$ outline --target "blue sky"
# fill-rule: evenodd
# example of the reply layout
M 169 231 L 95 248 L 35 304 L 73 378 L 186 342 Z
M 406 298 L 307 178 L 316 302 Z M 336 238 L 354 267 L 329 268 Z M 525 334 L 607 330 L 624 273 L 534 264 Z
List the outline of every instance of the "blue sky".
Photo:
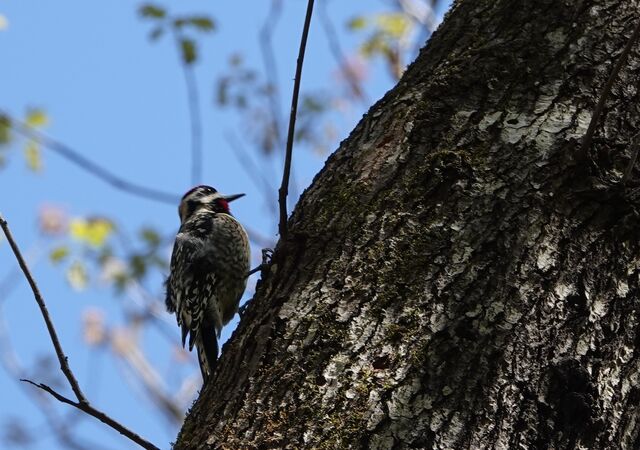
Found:
M 51 119 L 45 132 L 125 179 L 180 195 L 190 188 L 189 118 L 182 71 L 174 44 L 167 38 L 151 43 L 147 37 L 151 25 L 137 17 L 138 2 L 89 2 L 78 0 L 47 2 L 9 0 L 0 4 L 0 14 L 7 19 L 8 27 L 0 33 L 1 82 L 0 87 L 0 108 L 20 118 L 28 107 L 42 107 Z M 79 292 L 70 289 L 61 270 L 49 263 L 46 255 L 54 243 L 39 233 L 37 223 L 38 210 L 47 205 L 63 208 L 70 217 L 105 216 L 116 220 L 119 228 L 133 234 L 142 226 L 152 225 L 169 237 L 178 227 L 177 206 L 155 203 L 116 190 L 43 148 L 44 169 L 36 175 L 26 167 L 20 144 L 8 149 L 6 166 L 0 169 L 0 211 L 8 221 L 21 248 L 27 253 L 72 367 L 91 402 L 164 449 L 175 436 L 178 428 L 162 418 L 136 383 L 127 381 L 125 367 L 110 356 L 111 350 L 92 350 L 83 342 L 81 316 L 88 310 L 102 310 L 110 328 L 123 325 L 122 305 L 135 300 L 131 294 L 117 296 L 109 286 L 94 286 Z M 264 22 L 270 2 L 189 2 L 159 3 L 173 12 L 209 14 L 217 22 L 216 32 L 198 40 L 201 58 L 195 66 L 202 114 L 204 149 L 203 181 L 227 193 L 245 192 L 248 196 L 232 204 L 235 217 L 264 235 L 276 240 L 276 227 L 263 197 L 230 149 L 225 137 L 230 132 L 242 140 L 247 136 L 247 119 L 214 106 L 214 79 L 226 70 L 229 56 L 241 52 L 248 66 L 263 69 L 257 31 Z M 31 367 L 43 355 L 53 355 L 52 348 L 30 290 L 22 278 L 2 284 L 16 267 L 5 241 L 0 241 L 0 286 L 10 289 L 0 293 L 1 308 L 14 350 L 24 366 Z M 40 436 L 30 449 L 64 449 L 54 438 L 41 413 L 20 384 L 0 369 L 0 432 L 6 433 L 8 420 L 15 419 Z M 283 115 L 288 111 L 297 49 L 306 2 L 299 0 L 286 3 L 273 39 Z M 335 63 L 315 13 L 309 38 L 303 77 L 303 92 L 339 89 Z M 345 52 L 352 55 L 363 37 L 346 31 L 345 23 L 355 15 L 388 11 L 388 2 L 370 2 L 365 11 L 360 3 L 335 0 L 327 6 Z M 52 408 L 64 418 L 70 417 L 78 437 L 102 444 L 106 448 L 135 448 L 127 441 L 91 418 L 80 417 L 67 406 L 51 402 Z M 162 374 L 174 370 L 166 338 L 144 329 L 139 337 L 147 356 Z M 300 189 L 307 187 L 328 156 L 303 147 L 295 150 L 295 180 Z M 333 151 L 369 107 L 353 102 L 346 110 L 329 115 L 338 132 L 328 151 Z M 382 64 L 377 62 L 369 70 L 365 88 L 372 103 L 394 85 Z M 276 183 L 281 177 L 279 164 L 256 157 L 255 161 L 274 184 L 271 194 L 276 199 Z M 153 296 L 162 296 L 162 274 L 156 274 L 145 286 Z M 196 365 L 186 365 L 173 375 L 179 379 L 187 372 L 197 371 Z M 257 154 L 245 138 L 245 144 L 252 156 Z M 232 325 L 223 332 L 223 340 L 231 334 Z M 179 342 L 178 328 L 173 328 L 175 343 Z M 46 370 L 57 375 L 57 363 Z M 171 388 L 177 388 L 172 377 L 166 379 Z M 69 395 L 66 384 L 59 389 Z

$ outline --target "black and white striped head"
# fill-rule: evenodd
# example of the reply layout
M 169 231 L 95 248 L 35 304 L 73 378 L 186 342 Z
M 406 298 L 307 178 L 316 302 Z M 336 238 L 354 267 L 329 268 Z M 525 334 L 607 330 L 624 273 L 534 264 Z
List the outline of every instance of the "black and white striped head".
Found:
M 212 187 L 204 185 L 200 185 L 195 187 L 187 192 L 182 198 L 179 207 L 179 215 L 182 224 L 202 207 L 207 207 L 215 212 L 230 214 L 229 205 L 228 203 L 237 199 L 245 195 L 245 194 L 224 195 L 218 192 Z

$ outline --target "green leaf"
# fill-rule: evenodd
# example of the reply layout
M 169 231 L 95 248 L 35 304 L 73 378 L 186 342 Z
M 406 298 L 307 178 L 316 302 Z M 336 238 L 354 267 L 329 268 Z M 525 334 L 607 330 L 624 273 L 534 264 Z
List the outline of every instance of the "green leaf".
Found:
M 326 109 L 326 105 L 322 101 L 320 98 L 312 95 L 305 95 L 302 102 L 301 109 L 303 109 L 305 113 L 318 113 L 323 111 Z
M 392 13 L 390 14 L 381 14 L 376 17 L 376 23 L 382 32 L 394 39 L 400 39 L 406 35 L 410 31 L 412 24 L 409 19 L 405 14 L 397 13 Z
M 390 51 L 389 43 L 378 33 L 376 33 L 363 43 L 360 49 L 362 54 L 365 58 L 369 58 L 376 54 L 380 54 L 384 55 Z
M 182 59 L 185 64 L 189 65 L 196 61 L 197 55 L 195 43 L 193 40 L 187 38 L 183 38 L 180 42 L 182 53 Z
M 25 120 L 26 124 L 31 127 L 36 128 L 44 126 L 48 123 L 48 118 L 46 114 L 43 110 L 36 108 L 32 108 L 27 111 Z
M 26 161 L 28 168 L 35 172 L 38 172 L 42 170 L 42 162 L 40 148 L 39 144 L 34 140 L 28 140 L 25 146 L 24 152 Z
M 157 247 L 161 243 L 161 239 L 158 233 L 154 229 L 148 228 L 143 228 L 141 231 L 141 236 L 144 241 L 151 247 Z
M 140 7 L 139 12 L 141 16 L 149 18 L 158 19 L 164 18 L 166 15 L 166 10 L 163 8 L 156 5 L 150 4 L 145 4 Z
M 209 32 L 214 30 L 215 26 L 213 20 L 208 17 L 204 16 L 198 16 L 196 17 L 191 17 L 185 20 L 187 23 L 193 26 L 199 30 L 203 32 Z
M 70 224 L 70 233 L 73 238 L 96 248 L 102 247 L 111 233 L 114 229 L 112 222 L 101 218 L 88 220 L 80 219 L 73 219 Z
M 140 279 L 146 274 L 147 268 L 147 263 L 143 255 L 135 254 L 130 257 L 129 263 L 131 271 L 131 276 L 135 279 Z
M 152 255 L 150 258 L 150 264 L 151 264 L 159 268 L 164 271 L 165 270 L 169 269 L 169 265 L 167 260 L 157 255 Z
M 66 272 L 66 276 L 67 280 L 73 289 L 77 290 L 81 290 L 85 288 L 88 282 L 88 275 L 85 266 L 80 262 L 76 261 L 68 268 Z
M 352 31 L 356 31 L 364 29 L 367 26 L 368 22 L 366 18 L 361 16 L 359 16 L 352 18 L 347 24 L 347 28 Z
M 0 145 L 6 145 L 10 143 L 11 139 L 11 120 L 8 116 L 4 115 L 0 115 Z
M 61 246 L 55 248 L 50 252 L 49 257 L 52 263 L 56 264 L 61 262 L 63 260 L 69 255 L 70 251 L 68 247 L 66 246 Z
M 126 287 L 129 281 L 129 277 L 125 274 L 116 274 L 113 278 L 114 285 L 116 290 L 118 293 L 122 293 Z

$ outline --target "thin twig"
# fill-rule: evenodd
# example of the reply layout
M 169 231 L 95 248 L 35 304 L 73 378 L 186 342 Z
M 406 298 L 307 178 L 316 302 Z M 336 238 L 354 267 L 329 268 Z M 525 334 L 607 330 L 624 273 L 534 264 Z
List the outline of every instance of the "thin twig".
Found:
M 11 124 L 11 128 L 20 134 L 30 139 L 35 140 L 77 166 L 119 190 L 141 197 L 163 203 L 172 204 L 178 204 L 180 197 L 170 193 L 143 186 L 126 180 L 96 164 L 68 146 L 55 140 L 40 132 L 0 110 L 0 116 L 5 116 L 9 118 Z
M 98 445 L 94 442 L 79 442 L 76 437 L 71 434 L 70 429 L 75 425 L 76 421 L 71 423 L 67 420 L 59 417 L 49 403 L 49 399 L 42 396 L 38 393 L 27 387 L 18 380 L 26 376 L 26 371 L 19 361 L 12 347 L 2 310 L 2 305 L 0 302 L 0 358 L 1 364 L 11 379 L 16 381 L 20 389 L 23 389 L 25 393 L 37 406 L 40 409 L 52 431 L 60 443 L 65 448 L 77 450 L 86 450 L 90 449 L 95 450 L 104 448 Z M 33 427 L 38 438 L 43 438 L 41 426 L 37 425 Z M 2 292 L 3 296 L 0 301 L 7 299 L 7 292 Z
M 319 11 L 319 18 L 326 35 L 329 48 L 339 66 L 344 74 L 353 95 L 360 100 L 363 105 L 368 105 L 369 101 L 358 80 L 357 74 L 346 58 L 341 46 L 334 26 L 329 17 L 327 10 L 327 6 L 328 2 L 320 2 Z
M 439 0 L 433 0 L 429 2 L 410 0 L 396 0 L 397 8 L 421 25 L 414 40 L 412 52 L 416 57 L 422 47 L 438 26 L 439 21 L 434 9 Z
M 436 2 L 432 2 L 429 4 L 422 1 L 418 2 L 410 0 L 396 0 L 396 2 L 398 9 L 411 18 L 425 27 L 429 34 L 433 33 L 438 25 L 438 19 L 435 13 L 434 9 Z
M 309 0 L 308 2 L 306 14 L 297 61 L 289 124 L 287 139 L 285 161 L 282 182 L 279 192 L 279 202 L 280 210 L 279 231 L 281 239 L 285 239 L 287 232 L 287 207 L 286 203 L 288 192 L 289 179 L 291 171 L 292 152 L 295 128 L 295 124 L 299 92 L 301 81 L 301 77 L 308 34 L 313 10 L 314 0 Z
M 202 134 L 201 117 L 197 84 L 192 64 L 181 59 L 187 94 L 191 128 L 190 132 L 191 136 L 191 182 L 195 185 L 201 183 L 202 179 L 203 156 L 202 143 Z M 179 54 L 183 36 L 178 30 L 174 29 L 174 35 Z
M 0 114 L 10 118 L 13 129 L 17 132 L 28 138 L 33 139 L 72 162 L 82 169 L 88 172 L 117 189 L 132 195 L 170 205 L 177 205 L 180 200 L 180 196 L 139 185 L 123 179 L 93 162 L 85 158 L 78 152 L 72 149 L 67 145 L 53 139 L 36 130 L 8 115 L 4 111 L 0 110 Z M 248 236 L 252 241 L 261 245 L 272 242 L 256 231 L 252 229 L 247 229 Z
M 52 342 L 59 361 L 61 370 L 67 379 L 75 395 L 80 403 L 88 403 L 80 388 L 78 383 L 68 365 L 68 359 L 63 351 L 55 329 L 47 309 L 46 305 L 37 285 L 31 274 L 13 237 L 6 221 L 1 215 L 0 218 L 0 224 L 19 265 L 27 280 L 33 292 L 36 301 L 40 309 L 44 319 Z
M 640 34 L 640 19 L 635 27 L 631 36 L 627 42 L 624 48 L 612 70 L 606 83 L 601 92 L 593 114 L 587 130 L 583 138 L 579 158 L 582 160 L 586 160 L 588 156 L 593 136 L 601 114 L 603 112 L 605 103 L 610 93 L 612 87 L 622 67 L 625 63 L 632 48 Z
M 636 133 L 631 139 L 633 143 L 631 149 L 631 158 L 628 165 L 622 180 L 622 184 L 626 185 L 630 178 L 634 167 L 636 163 L 638 155 L 640 148 L 640 133 Z
M 142 447 L 151 450 L 159 450 L 157 447 L 142 438 L 102 412 L 92 407 L 82 392 L 75 377 L 72 372 L 68 364 L 68 359 L 63 351 L 55 329 L 48 312 L 46 305 L 37 285 L 14 239 L 5 219 L 0 214 L 0 225 L 21 269 L 23 272 L 31 288 L 43 316 L 52 342 L 59 361 L 61 370 L 67 379 L 76 397 L 77 401 L 73 401 L 59 394 L 44 384 L 37 384 L 27 380 L 24 380 L 48 392 L 61 402 L 69 404 L 96 418 L 106 424 Z
M 132 195 L 170 205 L 178 205 L 181 196 L 142 186 L 123 179 L 93 162 L 85 158 L 78 152 L 72 149 L 67 145 L 53 139 L 36 130 L 8 115 L 4 111 L 0 110 L 0 116 L 10 117 L 12 128 L 17 132 L 28 138 L 36 140 L 46 147 L 59 154 L 82 169 L 94 175 L 98 178 L 117 189 Z M 251 240 L 256 243 L 264 246 L 273 243 L 255 230 L 246 228 Z
M 202 179 L 203 158 L 201 120 L 199 106 L 199 98 L 197 90 L 197 85 L 195 79 L 195 75 L 191 66 L 184 64 L 183 68 L 187 90 L 191 122 L 192 165 L 191 176 L 191 180 L 194 185 L 201 183 Z
M 230 146 L 233 150 L 233 154 L 238 160 L 243 170 L 247 173 L 248 177 L 263 194 L 266 204 L 273 216 L 277 215 L 277 206 L 273 201 L 272 193 L 273 187 L 265 175 L 263 170 L 256 164 L 248 152 L 243 146 L 240 140 L 234 134 L 230 133 L 225 133 L 225 138 Z
M 28 383 L 48 393 L 61 402 L 72 406 L 99 420 L 103 423 L 120 432 L 120 433 L 147 450 L 160 450 L 160 449 L 142 438 L 139 435 L 123 426 L 104 413 L 94 408 L 88 403 L 83 403 L 74 401 L 60 394 L 46 384 L 40 383 L 36 383 L 27 379 L 22 379 L 21 381 Z
M 166 388 L 161 377 L 143 354 L 140 348 L 134 344 L 125 348 L 119 348 L 115 353 L 124 361 L 136 380 L 140 383 L 152 401 L 158 405 L 161 411 L 169 421 L 175 424 L 180 424 L 184 418 L 184 414 L 182 408 L 174 402 L 166 392 Z M 118 334 L 110 333 L 109 339 L 113 347 L 117 349 Z
M 274 29 L 280 17 L 282 9 L 282 0 L 272 0 L 271 7 L 267 17 L 259 32 L 260 47 L 266 76 L 269 87 L 267 94 L 273 122 L 274 131 L 277 143 L 281 144 L 282 128 L 281 105 L 279 104 L 277 67 L 275 61 L 272 44 L 272 37 Z

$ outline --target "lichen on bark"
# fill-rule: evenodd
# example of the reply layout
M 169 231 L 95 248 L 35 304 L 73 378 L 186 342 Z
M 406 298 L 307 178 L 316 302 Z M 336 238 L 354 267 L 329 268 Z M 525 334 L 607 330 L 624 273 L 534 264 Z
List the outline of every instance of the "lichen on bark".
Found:
M 640 443 L 638 422 L 640 365 L 637 303 L 640 260 L 638 245 L 637 184 L 620 185 L 640 116 L 637 88 L 640 78 L 640 51 L 635 48 L 613 89 L 586 162 L 575 157 L 608 73 L 640 15 L 638 1 L 457 0 L 444 22 L 394 89 L 378 102 L 332 156 L 301 199 L 290 220 L 291 239 L 278 245 L 272 264 L 231 341 L 225 346 L 214 382 L 204 390 L 185 421 L 175 449 L 216 448 L 636 448 Z

